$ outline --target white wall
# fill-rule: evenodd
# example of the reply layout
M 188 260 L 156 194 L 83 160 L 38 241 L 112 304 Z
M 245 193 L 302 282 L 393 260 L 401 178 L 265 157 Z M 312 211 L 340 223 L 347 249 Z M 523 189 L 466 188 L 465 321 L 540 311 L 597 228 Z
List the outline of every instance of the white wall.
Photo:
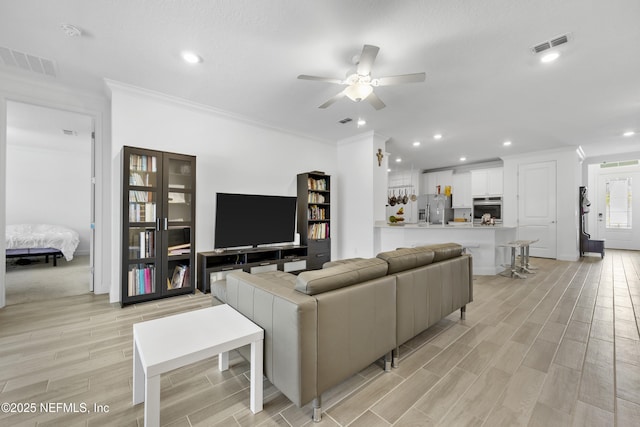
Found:
M 108 196 L 104 186 L 110 177 L 110 172 L 106 165 L 110 142 L 110 133 L 108 99 L 103 96 L 75 91 L 57 84 L 0 72 L 0 200 L 5 201 L 7 194 L 6 169 L 7 155 L 6 127 L 7 103 L 11 101 L 25 102 L 52 108 L 62 109 L 91 116 L 95 121 L 96 143 L 96 208 L 94 293 L 107 293 L 111 287 L 111 274 L 108 255 L 110 242 L 108 236 L 110 231 L 108 222 L 104 220 L 109 213 L 107 204 Z M 5 281 L 5 263 L 0 264 L 0 308 L 5 305 L 4 293 Z M 0 232 L 4 234 L 6 220 L 5 209 L 0 209 Z M 5 251 L 5 240 L 0 238 L 0 250 Z
M 340 220 L 338 227 L 338 233 L 340 245 L 337 258 L 368 257 L 374 257 L 374 225 L 376 220 L 384 220 L 387 185 L 386 161 L 379 166 L 376 154 L 379 147 L 384 152 L 386 138 L 369 131 L 368 133 L 344 140 L 338 141 L 338 162 L 340 190 L 338 216 Z
M 6 193 L 6 224 L 42 223 L 65 226 L 78 232 L 81 237 L 76 254 L 89 254 L 90 234 L 90 209 L 91 141 L 71 139 L 65 142 L 58 140 L 55 145 L 45 146 L 34 146 L 21 138 L 20 144 L 12 143 L 12 137 L 9 133 L 7 146 Z
M 296 174 L 318 169 L 332 176 L 332 191 L 341 185 L 335 178 L 336 170 L 336 145 L 262 126 L 207 107 L 110 81 L 108 85 L 111 91 L 112 111 L 112 143 L 110 155 L 111 171 L 111 226 L 114 231 L 111 237 L 111 261 L 114 266 L 110 301 L 115 302 L 120 300 L 120 271 L 121 255 L 120 251 L 121 201 L 121 150 L 125 145 L 193 155 L 197 156 L 196 189 L 196 251 L 213 250 L 215 215 L 215 192 L 230 192 L 296 196 Z M 336 198 L 332 193 L 332 209 L 338 209 Z M 332 241 L 333 253 L 338 242 Z M 336 226 L 332 218 L 332 230 Z
M 557 259 L 562 260 L 573 261 L 579 259 L 579 243 L 578 239 L 579 227 L 579 215 L 578 208 L 579 188 L 582 184 L 582 168 L 580 160 L 576 152 L 576 147 L 557 150 L 551 150 L 517 156 L 511 156 L 503 157 L 504 165 L 504 187 L 503 204 L 504 216 L 503 221 L 505 226 L 517 226 L 518 214 L 518 171 L 520 165 L 551 161 L 556 161 L 557 168 L 556 175 L 557 236 L 556 255 Z

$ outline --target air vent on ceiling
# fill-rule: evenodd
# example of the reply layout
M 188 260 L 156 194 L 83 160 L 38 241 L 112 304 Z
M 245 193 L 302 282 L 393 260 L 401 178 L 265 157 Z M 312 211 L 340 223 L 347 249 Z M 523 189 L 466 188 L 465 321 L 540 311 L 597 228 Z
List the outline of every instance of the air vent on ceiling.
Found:
M 564 44 L 568 42 L 568 36 L 567 34 L 560 36 L 553 39 L 546 41 L 535 46 L 531 49 L 536 53 L 539 53 L 545 50 Z
M 345 118 L 339 121 L 339 123 L 344 124 L 345 124 L 352 121 L 353 119 L 348 117 L 346 118 Z
M 48 59 L 25 53 L 4 47 L 0 45 L 0 54 L 1 64 L 9 67 L 18 68 L 26 71 L 30 71 L 38 74 L 47 75 L 52 77 L 56 77 L 55 65 L 53 61 Z
M 628 160 L 630 161 L 612 162 L 605 162 L 600 164 L 600 168 L 608 168 L 619 167 L 630 166 L 634 166 L 638 165 L 639 161 L 637 160 Z
M 62 129 L 62 132 L 66 135 L 72 136 L 76 136 L 77 134 L 77 132 L 72 130 L 64 129 Z

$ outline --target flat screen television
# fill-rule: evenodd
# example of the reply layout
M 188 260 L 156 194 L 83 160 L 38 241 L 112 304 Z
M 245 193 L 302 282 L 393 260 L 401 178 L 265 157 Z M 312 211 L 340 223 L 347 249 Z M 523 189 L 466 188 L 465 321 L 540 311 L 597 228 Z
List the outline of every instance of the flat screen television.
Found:
M 288 243 L 294 241 L 296 214 L 296 196 L 281 196 L 259 195 L 224 193 L 216 193 L 216 206 L 214 248 L 226 248 L 248 246 L 256 247 L 263 244 Z

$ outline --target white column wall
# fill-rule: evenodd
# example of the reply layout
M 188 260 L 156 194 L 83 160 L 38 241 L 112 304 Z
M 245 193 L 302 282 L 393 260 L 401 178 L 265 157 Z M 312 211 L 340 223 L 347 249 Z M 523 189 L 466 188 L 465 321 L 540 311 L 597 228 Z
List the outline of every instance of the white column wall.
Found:
M 384 220 L 387 182 L 387 169 L 386 154 L 380 167 L 376 154 L 379 147 L 385 153 L 385 142 L 387 138 L 377 135 L 373 131 L 351 138 L 338 141 L 338 164 L 340 189 L 338 215 L 340 219 L 338 230 L 340 244 L 338 254 L 332 258 L 374 257 L 374 229 L 375 221 Z

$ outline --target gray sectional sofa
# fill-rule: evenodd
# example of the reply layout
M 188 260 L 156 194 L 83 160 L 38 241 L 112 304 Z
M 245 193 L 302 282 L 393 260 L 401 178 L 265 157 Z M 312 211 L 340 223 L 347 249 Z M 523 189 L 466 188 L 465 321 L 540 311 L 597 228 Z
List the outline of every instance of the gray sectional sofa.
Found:
M 265 330 L 264 373 L 271 383 L 300 408 L 313 400 L 313 419 L 319 422 L 321 415 L 321 394 L 381 358 L 385 358 L 385 369 L 390 369 L 392 356 L 394 366 L 398 365 L 400 345 L 459 308 L 464 318 L 465 305 L 472 301 L 472 260 L 459 244 L 449 243 L 384 252 L 371 259 L 357 258 L 326 263 L 321 270 L 308 271 L 295 275 L 278 271 L 253 274 L 234 272 L 227 275 L 226 281 L 213 283 L 212 290 L 214 297 L 232 306 Z

